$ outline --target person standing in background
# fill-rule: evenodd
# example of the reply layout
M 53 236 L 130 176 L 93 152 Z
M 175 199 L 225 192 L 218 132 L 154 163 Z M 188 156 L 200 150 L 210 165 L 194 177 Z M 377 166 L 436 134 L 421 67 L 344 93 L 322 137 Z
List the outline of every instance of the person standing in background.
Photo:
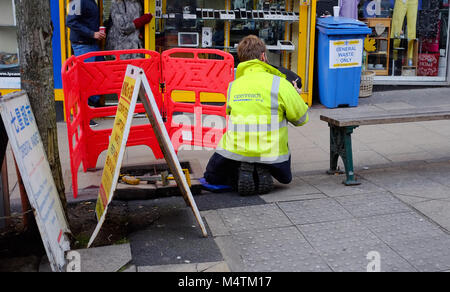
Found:
M 73 51 L 75 56 L 80 56 L 92 52 L 101 51 L 97 42 L 106 39 L 106 33 L 100 30 L 100 12 L 97 4 L 95 0 L 71 0 L 69 3 L 66 24 L 71 30 L 70 35 L 70 39 Z M 91 96 L 88 101 L 89 106 L 100 107 L 100 96 Z M 104 61 L 103 57 L 91 57 L 93 58 L 86 59 L 85 62 Z M 95 121 L 91 120 L 90 124 L 92 128 L 98 125 Z
M 106 50 L 121 50 L 140 49 L 144 48 L 144 43 L 141 34 L 141 30 L 146 24 L 150 23 L 153 17 L 151 13 L 143 14 L 143 8 L 141 2 L 138 0 L 113 0 L 111 4 L 111 14 L 110 18 L 111 22 L 111 27 L 108 34 L 106 46 Z M 139 54 L 130 54 L 120 57 L 124 59 L 130 59 L 143 57 Z

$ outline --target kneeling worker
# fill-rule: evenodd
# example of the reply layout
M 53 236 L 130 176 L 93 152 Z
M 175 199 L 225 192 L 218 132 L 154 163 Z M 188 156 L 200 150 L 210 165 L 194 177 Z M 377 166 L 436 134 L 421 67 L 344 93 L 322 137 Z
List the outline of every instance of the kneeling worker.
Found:
M 241 41 L 238 47 L 238 57 L 241 62 L 237 69 L 236 80 L 229 85 L 228 92 L 227 113 L 229 117 L 228 128 L 217 148 L 215 153 L 209 162 L 205 174 L 205 180 L 211 185 L 228 185 L 237 188 L 238 193 L 243 196 L 269 193 L 273 187 L 273 178 L 284 184 L 289 184 L 292 180 L 290 151 L 288 145 L 288 121 L 295 126 L 301 126 L 309 122 L 308 107 L 299 94 L 300 89 L 294 87 L 281 72 L 267 63 L 265 42 L 255 36 L 248 36 Z

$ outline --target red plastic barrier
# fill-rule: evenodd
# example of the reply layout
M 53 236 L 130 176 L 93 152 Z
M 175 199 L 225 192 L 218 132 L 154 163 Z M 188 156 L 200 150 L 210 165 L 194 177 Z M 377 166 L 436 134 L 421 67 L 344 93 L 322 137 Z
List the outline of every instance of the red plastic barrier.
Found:
M 91 129 L 89 125 L 90 120 L 115 115 L 118 107 L 93 108 L 88 106 L 88 98 L 96 95 L 115 94 L 120 95 L 127 66 L 131 64 L 144 69 L 157 103 L 163 116 L 167 118 L 166 127 L 177 152 L 183 144 L 197 146 L 215 148 L 226 130 L 226 100 L 228 85 L 234 78 L 234 59 L 230 54 L 217 50 L 193 49 L 174 49 L 165 52 L 161 55 L 156 52 L 145 50 L 137 50 L 98 52 L 91 53 L 78 57 L 71 57 L 63 66 L 62 75 L 64 91 L 73 187 L 73 194 L 76 199 L 78 192 L 77 173 L 82 162 L 85 173 L 89 169 L 95 168 L 99 157 L 102 152 L 108 149 L 112 129 L 99 130 Z M 131 128 L 127 146 L 146 145 L 151 148 L 156 158 L 160 160 L 163 156 L 151 126 L 148 124 Z M 195 102 L 175 102 L 172 98 L 175 91 L 191 92 L 195 93 Z M 211 116 L 222 119 L 222 127 L 204 127 L 202 116 Z M 173 119 L 176 114 L 194 114 L 195 123 L 176 124 Z M 204 93 L 211 94 L 219 94 L 223 96 L 223 103 L 219 105 L 212 105 L 206 102 L 207 98 L 201 98 Z M 111 61 L 85 63 L 86 59 L 97 56 L 113 56 L 115 60 Z M 120 60 L 121 55 L 138 53 L 145 54 L 147 59 Z M 143 106 L 138 104 L 136 112 L 145 113 Z M 162 82 L 165 86 L 164 101 L 160 88 Z M 213 55 L 216 59 L 201 58 Z
M 190 49 L 178 48 L 163 52 L 162 57 L 162 61 L 163 73 L 166 91 L 164 95 L 167 114 L 167 125 L 170 125 L 169 134 L 175 149 L 177 150 L 183 145 L 188 145 L 215 148 L 219 142 L 226 130 L 226 99 L 229 83 L 233 81 L 234 77 L 234 60 L 233 56 L 220 50 L 200 49 Z M 172 97 L 175 91 L 181 91 L 195 93 L 195 102 L 175 102 Z M 223 103 L 216 105 L 212 105 L 207 102 L 203 102 L 202 94 L 210 93 L 223 95 Z M 190 122 L 182 124 L 178 124 L 174 122 L 174 116 L 188 113 L 194 116 L 194 123 Z M 203 125 L 203 116 L 209 116 L 215 126 L 207 126 Z
M 65 98 L 65 106 L 67 122 L 73 189 L 75 199 L 78 193 L 77 175 L 81 162 L 85 171 L 96 167 L 99 155 L 108 148 L 112 129 L 96 130 L 90 128 L 89 124 L 92 119 L 116 115 L 117 106 L 100 108 L 93 108 L 88 106 L 88 98 L 95 95 L 114 94 L 120 95 L 127 66 L 130 64 L 143 68 L 146 74 L 158 105 L 163 108 L 162 96 L 159 89 L 161 77 L 161 59 L 159 53 L 146 50 L 96 52 L 77 57 L 71 57 L 63 66 L 62 75 Z M 146 145 L 151 148 L 156 158 L 161 159 L 163 155 L 150 124 L 145 125 L 131 127 L 127 146 Z M 85 60 L 96 56 L 113 56 L 115 60 L 110 61 L 86 63 Z M 120 55 L 141 53 L 146 55 L 147 59 L 121 60 Z M 140 113 L 146 112 L 142 105 L 138 104 L 135 112 Z

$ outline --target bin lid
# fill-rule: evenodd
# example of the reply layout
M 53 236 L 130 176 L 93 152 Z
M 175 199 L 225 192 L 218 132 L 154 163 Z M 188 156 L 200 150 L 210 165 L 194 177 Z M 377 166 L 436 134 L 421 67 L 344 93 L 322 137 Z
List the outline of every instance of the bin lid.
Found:
M 357 34 L 366 35 L 372 33 L 372 31 L 365 23 L 351 18 L 337 17 L 326 17 L 317 19 L 317 28 L 323 33 L 329 35 L 346 35 Z

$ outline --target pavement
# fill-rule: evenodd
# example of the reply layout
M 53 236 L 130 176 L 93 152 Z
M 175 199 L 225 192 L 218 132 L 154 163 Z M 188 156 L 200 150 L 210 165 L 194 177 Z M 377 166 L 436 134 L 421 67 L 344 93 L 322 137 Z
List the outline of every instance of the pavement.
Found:
M 290 128 L 290 143 L 292 154 L 294 180 L 290 186 L 277 185 L 272 194 L 242 198 L 234 193 L 215 194 L 206 192 L 195 198 L 211 236 L 203 238 L 191 211 L 180 197 L 127 202 L 129 211 L 142 208 L 151 208 L 158 213 L 157 220 L 148 228 L 136 231 L 128 236 L 129 243 L 119 247 L 111 247 L 112 257 L 119 252 L 123 256 L 122 265 L 113 260 L 115 269 L 121 265 L 121 271 L 142 272 L 164 271 L 193 272 L 211 271 L 226 272 L 274 272 L 283 271 L 296 272 L 313 271 L 328 272 L 380 270 L 386 272 L 396 271 L 431 272 L 450 271 L 450 121 L 367 126 L 359 127 L 353 135 L 354 167 L 362 185 L 349 187 L 343 185 L 344 175 L 325 175 L 329 167 L 329 126 L 319 119 L 320 115 L 332 111 L 380 111 L 431 106 L 450 105 L 450 88 L 421 89 L 375 92 L 371 98 L 360 99 L 360 107 L 329 110 L 318 104 L 312 107 L 310 123 L 302 128 Z M 61 159 L 69 198 L 74 202 L 95 199 L 101 173 L 79 173 L 80 196 L 77 201 L 71 198 L 71 181 L 65 124 L 58 124 Z M 124 161 L 125 165 L 154 161 L 151 151 L 144 147 L 134 147 L 127 150 Z M 195 160 L 204 168 L 212 154 L 210 150 L 190 151 L 184 150 L 179 153 L 180 160 Z M 9 166 L 12 202 L 18 202 L 18 193 L 13 165 Z M 108 270 L 104 261 L 98 266 L 84 270 Z M 99 256 L 108 258 L 103 247 L 99 252 Z M 102 167 L 105 156 L 101 156 L 98 167 Z M 88 257 L 95 258 L 95 248 Z M 100 121 L 102 127 L 110 121 Z M 94 188 L 93 192 L 82 192 Z

